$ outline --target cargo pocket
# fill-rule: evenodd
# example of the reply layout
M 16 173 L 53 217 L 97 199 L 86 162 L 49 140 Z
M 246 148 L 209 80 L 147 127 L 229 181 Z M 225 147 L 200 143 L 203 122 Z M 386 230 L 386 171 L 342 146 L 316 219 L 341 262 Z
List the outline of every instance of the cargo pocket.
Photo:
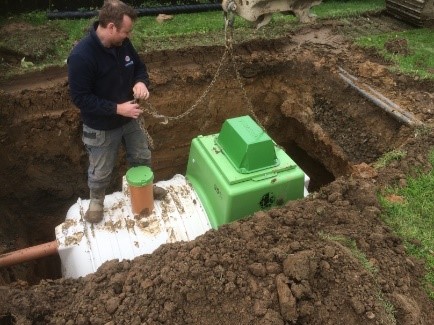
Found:
M 101 130 L 96 130 L 89 127 L 85 125 L 83 125 L 83 129 L 82 140 L 85 145 L 91 147 L 98 147 L 105 146 L 105 131 Z

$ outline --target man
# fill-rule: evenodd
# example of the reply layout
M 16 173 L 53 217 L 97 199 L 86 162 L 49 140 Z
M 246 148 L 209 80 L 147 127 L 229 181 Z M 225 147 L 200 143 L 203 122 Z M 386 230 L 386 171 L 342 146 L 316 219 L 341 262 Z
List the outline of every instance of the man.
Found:
M 133 23 L 137 16 L 133 8 L 118 0 L 105 1 L 99 13 L 99 20 L 95 22 L 88 35 L 75 46 L 68 59 L 68 73 L 70 93 L 73 102 L 80 110 L 83 123 L 83 131 L 82 138 L 89 156 L 88 181 L 90 192 L 90 204 L 84 218 L 89 222 L 98 224 L 103 218 L 103 206 L 106 188 L 109 184 L 120 144 L 124 144 L 128 164 L 132 167 L 142 165 L 151 166 L 151 153 L 149 149 L 146 136 L 140 127 L 137 119 L 142 112 L 134 99 L 148 99 L 150 82 L 146 67 L 141 61 L 136 51 L 128 38 L 133 28 Z M 163 189 L 154 186 L 154 197 L 159 200 L 167 193 Z

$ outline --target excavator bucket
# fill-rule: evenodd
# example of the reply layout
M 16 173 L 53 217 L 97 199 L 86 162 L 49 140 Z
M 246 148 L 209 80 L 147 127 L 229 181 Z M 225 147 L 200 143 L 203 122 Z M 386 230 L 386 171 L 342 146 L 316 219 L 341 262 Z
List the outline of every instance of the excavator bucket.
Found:
M 434 0 L 386 0 L 386 11 L 391 15 L 401 20 L 413 25 L 423 27 L 434 27 Z
M 257 29 L 269 23 L 273 13 L 281 12 L 284 13 L 291 13 L 299 18 L 300 22 L 305 23 L 313 21 L 316 17 L 310 13 L 310 8 L 321 3 L 323 0 L 248 0 L 250 1 L 242 0 L 223 0 L 222 3 L 223 10 L 226 12 L 232 12 L 249 21 L 253 22 Z

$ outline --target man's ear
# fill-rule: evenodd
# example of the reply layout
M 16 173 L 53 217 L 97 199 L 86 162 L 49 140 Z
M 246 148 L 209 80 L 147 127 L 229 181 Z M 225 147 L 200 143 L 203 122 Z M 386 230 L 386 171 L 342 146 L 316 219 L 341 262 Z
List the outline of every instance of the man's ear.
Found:
M 114 23 L 111 22 L 107 24 L 107 28 L 110 32 L 114 32 L 116 27 Z

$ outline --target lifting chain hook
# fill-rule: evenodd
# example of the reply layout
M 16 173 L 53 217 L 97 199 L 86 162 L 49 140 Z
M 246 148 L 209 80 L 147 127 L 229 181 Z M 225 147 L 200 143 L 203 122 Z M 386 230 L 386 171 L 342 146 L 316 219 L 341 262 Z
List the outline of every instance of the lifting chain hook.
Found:
M 234 21 L 235 17 L 235 12 L 237 8 L 237 6 L 234 0 L 229 0 L 226 5 L 225 16 L 227 23 L 227 25 L 233 28 Z
M 232 0 L 226 1 L 228 0 L 224 1 L 223 2 L 222 6 L 223 4 L 225 23 L 225 44 L 227 49 L 232 50 L 232 45 L 233 31 L 235 16 L 235 12 L 237 8 L 237 6 L 234 0 Z

